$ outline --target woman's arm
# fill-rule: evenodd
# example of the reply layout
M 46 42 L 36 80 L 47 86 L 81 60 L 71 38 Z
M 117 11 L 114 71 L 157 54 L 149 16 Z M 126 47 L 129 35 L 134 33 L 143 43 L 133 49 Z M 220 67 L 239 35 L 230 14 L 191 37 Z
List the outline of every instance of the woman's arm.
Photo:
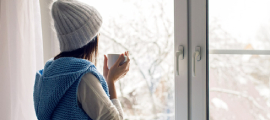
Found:
M 115 83 L 111 82 L 113 83 L 109 82 L 111 83 L 108 83 L 109 90 L 110 98 L 114 104 L 115 106 L 118 110 L 120 114 L 120 116 L 121 114 L 123 118 L 123 111 L 120 103 L 118 99 L 117 100 L 117 95 L 115 87 Z
M 115 83 L 113 82 L 108 82 L 109 91 L 110 97 L 110 99 L 117 99 L 117 95 L 115 87 Z

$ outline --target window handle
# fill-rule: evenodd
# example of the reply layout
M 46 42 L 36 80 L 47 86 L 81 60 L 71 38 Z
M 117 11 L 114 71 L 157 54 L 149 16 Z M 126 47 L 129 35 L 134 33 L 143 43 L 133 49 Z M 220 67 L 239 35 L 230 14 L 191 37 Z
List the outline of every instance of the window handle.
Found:
M 184 59 L 184 48 L 181 44 L 179 47 L 178 45 L 178 51 L 176 51 L 176 74 L 178 77 L 179 73 L 179 59 L 182 60 Z
M 193 56 L 193 77 L 197 76 L 196 75 L 196 61 L 200 61 L 201 59 L 201 52 L 200 47 L 196 47 L 195 52 Z

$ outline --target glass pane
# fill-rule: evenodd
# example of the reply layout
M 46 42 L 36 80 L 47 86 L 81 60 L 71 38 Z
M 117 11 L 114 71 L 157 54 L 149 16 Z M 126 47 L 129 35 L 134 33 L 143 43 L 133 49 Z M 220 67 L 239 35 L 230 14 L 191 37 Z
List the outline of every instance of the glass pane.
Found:
M 270 6 L 270 0 L 209 0 L 209 41 L 209 45 L 210 49 L 250 49 L 263 50 L 270 49 Z
M 217 55 L 211 54 L 209 57 L 209 94 L 210 120 L 269 120 L 270 118 L 270 62 L 270 56 L 264 55 Z M 270 0 L 209 0 L 209 49 L 225 49 L 232 50 L 230 49 L 253 50 L 269 50 L 270 46 Z
M 209 94 L 210 120 L 270 120 L 270 63 L 270 56 L 256 55 L 212 55 L 212 53 L 209 57 L 210 66 L 209 64 Z
M 99 44 L 100 44 L 99 51 L 100 56 L 98 66 L 97 68 L 102 72 L 103 62 L 103 54 L 114 53 L 120 53 L 126 50 L 130 51 L 131 57 L 131 67 L 129 73 L 122 79 L 117 82 L 118 98 L 121 102 L 124 111 L 125 117 L 130 120 L 137 119 L 135 120 L 144 119 L 150 120 L 157 119 L 164 119 L 169 120 L 174 119 L 174 66 L 173 57 L 174 32 L 173 25 L 174 27 L 173 18 L 173 0 L 80 0 L 96 8 L 101 14 L 103 18 L 103 22 Z

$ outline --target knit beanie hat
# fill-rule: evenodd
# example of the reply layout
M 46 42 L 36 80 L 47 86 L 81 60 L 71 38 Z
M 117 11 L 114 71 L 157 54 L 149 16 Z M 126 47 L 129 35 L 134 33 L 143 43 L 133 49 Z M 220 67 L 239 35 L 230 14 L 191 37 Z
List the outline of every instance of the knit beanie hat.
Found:
M 60 49 L 61 53 L 62 52 L 72 51 L 82 47 L 89 43 L 98 33 L 102 24 L 102 18 L 98 11 L 93 7 L 75 0 L 57 0 L 57 1 L 53 3 L 51 13 L 52 11 L 52 15 L 54 22 L 54 26 L 56 30 L 59 41 Z

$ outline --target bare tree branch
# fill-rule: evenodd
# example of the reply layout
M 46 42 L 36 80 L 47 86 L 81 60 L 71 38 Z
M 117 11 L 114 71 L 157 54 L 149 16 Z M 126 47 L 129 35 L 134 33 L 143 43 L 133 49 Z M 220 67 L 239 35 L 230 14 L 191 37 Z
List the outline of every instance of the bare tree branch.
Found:
M 112 38 L 107 35 L 105 34 L 107 33 L 102 33 L 102 35 L 108 38 L 125 49 L 126 50 L 130 52 L 131 59 L 132 59 L 139 70 L 141 74 L 146 82 L 147 86 L 148 84 L 148 88 L 150 95 L 150 97 L 152 101 L 153 106 L 153 110 L 156 116 L 157 111 L 156 113 L 155 101 L 153 96 L 153 92 L 152 94 L 150 87 L 151 88 L 143 72 L 138 64 L 136 59 L 133 57 L 132 56 L 132 52 L 126 47 L 121 43 L 116 40 Z

